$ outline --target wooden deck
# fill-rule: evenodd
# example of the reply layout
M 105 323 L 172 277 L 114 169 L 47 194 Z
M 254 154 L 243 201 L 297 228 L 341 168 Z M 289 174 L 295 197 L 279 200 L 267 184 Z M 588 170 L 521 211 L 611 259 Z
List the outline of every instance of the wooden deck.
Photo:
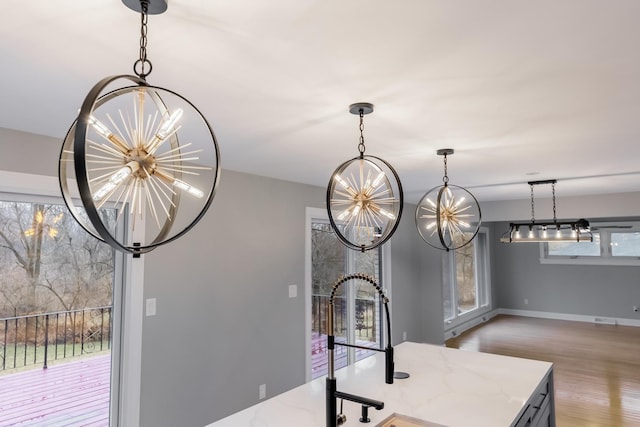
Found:
M 17 426 L 44 427 L 109 426 L 110 374 L 110 353 L 91 357 L 87 357 L 73 361 L 60 362 L 45 369 L 38 368 L 18 373 L 4 373 L 0 378 L 0 427 Z

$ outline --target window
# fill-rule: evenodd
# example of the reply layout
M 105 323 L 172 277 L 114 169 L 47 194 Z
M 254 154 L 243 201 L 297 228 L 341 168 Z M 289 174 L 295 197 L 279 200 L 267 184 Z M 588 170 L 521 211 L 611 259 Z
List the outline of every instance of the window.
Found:
M 307 235 L 308 290 L 307 339 L 307 379 L 313 379 L 327 374 L 326 322 L 329 296 L 334 283 L 343 275 L 358 272 L 365 273 L 375 277 L 378 284 L 382 285 L 381 264 L 383 251 L 380 247 L 364 252 L 351 250 L 342 244 L 334 232 L 326 216 L 326 211 L 312 209 L 312 214 L 308 216 L 307 225 L 309 229 Z M 368 283 L 352 282 L 344 283 L 338 290 L 334 299 L 334 332 L 337 342 L 343 342 L 376 349 L 382 348 L 383 307 L 377 291 Z M 340 368 L 374 354 L 374 351 L 337 346 L 334 355 L 336 369 Z
M 541 255 L 540 260 L 542 264 L 574 264 L 597 265 L 640 265 L 640 225 L 633 223 L 608 223 L 604 224 L 592 224 L 593 242 L 546 242 L 540 244 Z
M 488 234 L 487 229 L 481 228 L 476 237 L 472 242 L 465 246 L 456 250 L 447 252 L 444 257 L 443 280 L 443 297 L 444 321 L 452 327 L 490 310 L 490 288 Z

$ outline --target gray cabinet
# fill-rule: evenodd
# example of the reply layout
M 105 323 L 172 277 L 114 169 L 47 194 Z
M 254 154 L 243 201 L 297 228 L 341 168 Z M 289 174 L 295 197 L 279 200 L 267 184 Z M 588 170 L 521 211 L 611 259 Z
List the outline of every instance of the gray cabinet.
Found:
M 530 397 L 516 421 L 512 426 L 515 427 L 555 427 L 555 411 L 553 387 L 553 370 L 551 369 L 548 374 Z

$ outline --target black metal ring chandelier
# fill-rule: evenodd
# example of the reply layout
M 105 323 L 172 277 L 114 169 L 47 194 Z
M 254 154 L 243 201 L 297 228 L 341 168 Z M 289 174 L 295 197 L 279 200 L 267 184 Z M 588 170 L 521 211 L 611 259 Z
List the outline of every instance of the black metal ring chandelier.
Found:
M 360 138 L 358 146 L 359 156 L 342 163 L 332 174 L 326 191 L 326 205 L 331 226 L 341 242 L 351 249 L 365 251 L 376 247 L 386 242 L 396 230 L 401 217 L 403 206 L 403 192 L 399 176 L 390 164 L 381 158 L 365 154 L 363 116 L 374 111 L 371 103 L 356 103 L 349 107 L 350 113 L 360 116 Z
M 166 8 L 164 1 L 122 0 L 129 8 L 141 12 L 140 58 L 133 64 L 136 75 L 120 75 L 107 77 L 98 82 L 86 96 L 78 116 L 65 137 L 59 160 L 59 179 L 64 201 L 77 222 L 92 235 L 120 251 L 137 254 L 144 253 L 184 235 L 202 218 L 211 204 L 220 176 L 220 154 L 216 138 L 210 125 L 197 108 L 185 98 L 170 90 L 147 84 L 146 78 L 153 68 L 146 56 L 147 17 L 149 13 L 162 13 Z M 122 87 L 106 91 L 114 84 Z
M 481 212 L 479 204 L 473 195 L 464 188 L 450 184 L 447 172 L 447 156 L 454 153 L 454 149 L 439 149 L 436 154 L 444 156 L 444 170 L 443 185 L 434 187 L 423 196 L 418 204 L 415 214 L 416 227 L 420 235 L 426 243 L 435 248 L 448 251 L 460 248 L 470 243 L 478 233 L 481 222 Z

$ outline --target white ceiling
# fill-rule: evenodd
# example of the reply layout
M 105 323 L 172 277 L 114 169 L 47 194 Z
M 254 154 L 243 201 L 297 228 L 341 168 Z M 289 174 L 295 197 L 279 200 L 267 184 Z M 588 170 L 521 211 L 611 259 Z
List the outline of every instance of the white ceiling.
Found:
M 154 67 L 148 83 L 174 90 L 193 102 L 210 122 L 218 138 L 224 168 L 326 187 L 331 172 L 342 162 L 357 155 L 358 118 L 347 111 L 351 103 L 364 101 L 375 104 L 375 112 L 365 118 L 366 153 L 382 157 L 398 170 L 408 201 L 416 202 L 424 192 L 442 182 L 443 166 L 437 148 L 454 148 L 457 153 L 449 158 L 449 182 L 469 188 L 480 201 L 529 198 L 527 181 L 557 178 L 557 196 L 640 191 L 640 0 L 539 0 L 530 2 L 507 0 L 171 0 L 166 13 L 149 17 L 148 56 Z M 3 0 L 0 30 L 0 127 L 63 138 L 89 89 L 104 76 L 132 73 L 132 64 L 138 58 L 140 16 L 116 0 Z

